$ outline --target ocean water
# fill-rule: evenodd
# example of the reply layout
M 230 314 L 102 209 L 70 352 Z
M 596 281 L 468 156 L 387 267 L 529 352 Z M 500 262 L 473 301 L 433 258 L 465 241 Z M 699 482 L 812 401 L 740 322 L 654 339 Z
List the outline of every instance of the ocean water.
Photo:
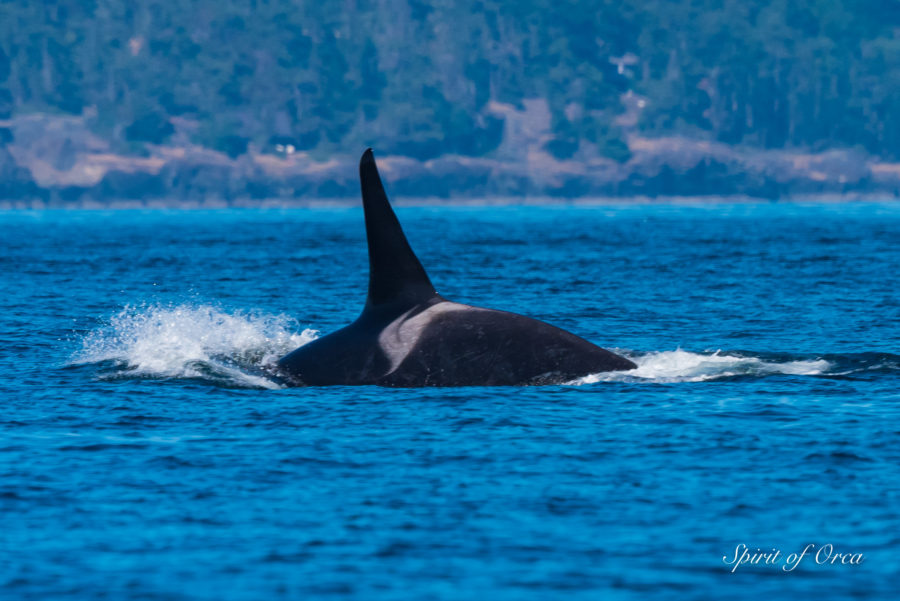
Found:
M 355 318 L 364 303 L 367 263 L 361 208 L 283 210 L 6 212 L 0 214 L 0 593 L 3 599 L 411 599 L 621 599 L 896 598 L 900 577 L 900 204 L 747 204 L 526 207 L 400 207 L 397 214 L 438 290 L 448 298 L 542 318 L 630 357 L 639 365 L 632 373 L 596 374 L 565 386 L 506 388 L 386 389 L 371 387 L 283 388 L 267 369 L 280 355 Z M 771 562 L 733 566 L 743 546 L 776 555 Z

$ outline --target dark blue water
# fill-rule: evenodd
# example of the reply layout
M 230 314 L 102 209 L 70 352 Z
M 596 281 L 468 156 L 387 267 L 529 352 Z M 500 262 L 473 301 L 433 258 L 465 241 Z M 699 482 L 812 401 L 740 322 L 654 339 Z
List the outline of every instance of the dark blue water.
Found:
M 190 212 L 50 212 L 0 213 L 0 596 L 11 599 L 748 599 L 814 596 L 892 599 L 900 580 L 900 204 L 778 204 L 540 208 L 401 208 L 398 215 L 437 287 L 448 298 L 540 317 L 634 358 L 636 372 L 591 377 L 570 386 L 409 390 L 371 388 L 278 389 L 265 367 L 281 354 L 356 317 L 364 299 L 367 263 L 360 209 Z M 775 565 L 727 565 L 741 544 L 782 555 Z M 817 563 L 815 552 L 829 543 L 831 553 L 863 554 L 860 564 Z M 815 544 L 790 573 L 785 558 Z

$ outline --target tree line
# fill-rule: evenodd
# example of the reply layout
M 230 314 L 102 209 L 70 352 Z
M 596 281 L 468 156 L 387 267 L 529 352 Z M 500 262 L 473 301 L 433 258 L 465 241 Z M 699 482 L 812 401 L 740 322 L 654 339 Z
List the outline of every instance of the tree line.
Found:
M 545 98 L 550 108 L 553 135 L 545 147 L 558 158 L 567 158 L 583 147 L 622 161 L 630 156 L 618 118 L 625 108 L 620 99 L 629 92 L 642 100 L 636 127 L 649 135 L 683 135 L 764 148 L 808 148 L 855 147 L 886 158 L 900 158 L 900 5 L 894 0 L 606 0 L 373 0 L 149 0 L 140 3 L 121 0 L 12 0 L 0 4 L 0 120 L 34 111 L 86 115 L 92 129 L 122 151 L 140 153 L 144 144 L 190 141 L 239 157 L 252 146 L 265 152 L 288 145 L 321 156 L 376 143 L 381 151 L 428 159 L 447 153 L 475 156 L 489 155 L 503 140 L 503 117 L 488 109 L 491 101 L 520 106 L 524 99 Z M 0 128 L 0 145 L 12 140 L 9 130 Z

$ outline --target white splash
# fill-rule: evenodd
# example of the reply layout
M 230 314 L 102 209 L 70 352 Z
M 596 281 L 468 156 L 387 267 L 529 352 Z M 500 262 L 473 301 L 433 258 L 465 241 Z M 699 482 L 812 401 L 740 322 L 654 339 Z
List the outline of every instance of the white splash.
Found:
M 104 326 L 88 334 L 82 341 L 82 348 L 72 359 L 73 364 L 113 362 L 121 366 L 110 377 L 202 378 L 234 386 L 278 388 L 278 384 L 264 376 L 265 369 L 282 355 L 316 338 L 318 333 L 310 328 L 297 333 L 296 322 L 285 316 L 243 312 L 227 313 L 213 306 L 184 304 L 175 306 L 154 305 L 125 308 Z
M 826 372 L 832 366 L 827 360 L 800 360 L 780 362 L 763 360 L 757 357 L 723 354 L 721 350 L 709 354 L 695 353 L 679 349 L 672 351 L 651 352 L 644 355 L 627 357 L 637 364 L 637 368 L 633 370 L 592 374 L 570 383 L 577 385 L 594 383 L 604 381 L 645 381 L 663 383 L 686 382 L 697 382 L 744 375 L 764 375 L 777 374 L 802 375 L 818 375 Z

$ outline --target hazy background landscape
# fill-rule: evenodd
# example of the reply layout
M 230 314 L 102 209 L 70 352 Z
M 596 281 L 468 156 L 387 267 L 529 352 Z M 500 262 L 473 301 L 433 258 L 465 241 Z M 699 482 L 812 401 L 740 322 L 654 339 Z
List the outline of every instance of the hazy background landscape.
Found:
M 434 1 L 402 0 L 325 2 L 191 0 L 132 3 L 119 0 L 14 2 L 0 4 L 0 206 L 63 206 L 118 202 L 199 204 L 289 202 L 357 196 L 355 163 L 363 148 L 373 146 L 394 196 L 426 198 L 738 196 L 844 198 L 897 196 L 900 182 L 900 3 L 888 0 L 812 0 Z

